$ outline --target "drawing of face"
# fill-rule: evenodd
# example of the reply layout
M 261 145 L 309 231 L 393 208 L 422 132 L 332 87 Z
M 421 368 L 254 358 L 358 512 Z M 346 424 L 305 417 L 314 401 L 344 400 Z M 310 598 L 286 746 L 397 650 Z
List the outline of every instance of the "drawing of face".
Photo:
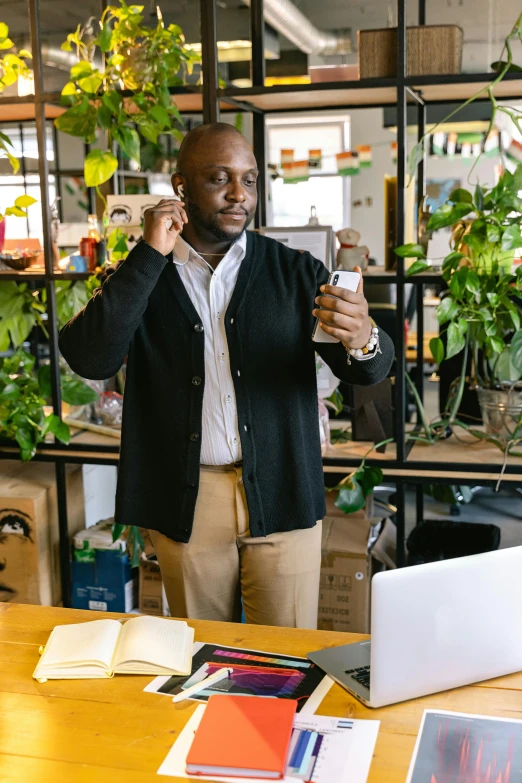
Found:
M 28 515 L 18 509 L 5 508 L 0 510 L 0 545 L 10 543 L 10 556 L 0 558 L 0 602 L 14 601 L 19 591 L 11 585 L 19 581 L 17 565 L 20 561 L 18 557 L 14 557 L 13 546 L 18 550 L 19 546 L 23 547 L 33 541 L 31 519 Z
M 115 205 L 110 211 L 109 219 L 111 224 L 116 225 L 127 225 L 130 223 L 132 216 L 132 212 L 130 208 L 124 205 Z

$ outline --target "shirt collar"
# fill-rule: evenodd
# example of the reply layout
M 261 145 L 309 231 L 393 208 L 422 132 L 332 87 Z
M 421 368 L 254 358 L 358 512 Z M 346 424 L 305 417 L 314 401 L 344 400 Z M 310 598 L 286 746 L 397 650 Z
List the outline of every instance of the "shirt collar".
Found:
M 178 235 L 173 251 L 173 262 L 179 266 L 184 266 L 190 260 L 191 256 L 196 257 L 201 259 L 201 256 L 183 239 L 181 235 Z M 233 256 L 239 261 L 244 258 L 246 251 L 246 230 L 241 236 L 238 241 L 231 246 L 225 257 Z

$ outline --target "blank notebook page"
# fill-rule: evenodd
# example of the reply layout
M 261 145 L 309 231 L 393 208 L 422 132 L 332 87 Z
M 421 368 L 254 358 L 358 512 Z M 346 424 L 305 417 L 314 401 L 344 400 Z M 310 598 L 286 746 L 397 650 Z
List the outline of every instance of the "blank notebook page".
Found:
M 122 626 L 117 620 L 98 620 L 79 624 L 58 626 L 54 629 L 51 635 L 40 660 L 40 666 L 51 667 L 59 667 L 69 664 L 76 665 L 93 662 L 101 662 L 110 668 L 114 651 Z
M 147 616 L 143 616 L 127 621 L 123 626 L 118 646 L 114 658 L 114 669 L 124 663 L 132 661 L 147 662 L 166 669 L 179 669 L 183 667 L 187 651 L 188 634 L 189 630 L 187 624 L 183 622 Z

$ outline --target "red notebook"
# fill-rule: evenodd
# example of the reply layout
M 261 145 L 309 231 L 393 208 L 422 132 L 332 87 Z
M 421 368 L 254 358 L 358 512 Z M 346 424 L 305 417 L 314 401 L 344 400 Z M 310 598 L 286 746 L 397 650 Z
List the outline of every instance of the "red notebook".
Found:
M 187 757 L 186 773 L 277 779 L 284 777 L 288 750 L 293 727 L 293 721 L 298 701 L 292 700 L 251 696 L 213 695 L 209 700 Z

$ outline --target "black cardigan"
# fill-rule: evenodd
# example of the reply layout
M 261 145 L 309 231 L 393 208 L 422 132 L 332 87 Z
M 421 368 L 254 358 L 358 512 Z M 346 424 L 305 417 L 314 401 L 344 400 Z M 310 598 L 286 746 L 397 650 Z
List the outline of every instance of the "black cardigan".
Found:
M 60 332 L 60 349 L 73 370 L 87 379 L 107 379 L 115 374 L 128 356 L 116 508 L 116 522 L 154 529 L 179 542 L 189 542 L 199 485 L 202 406 L 205 372 L 203 326 L 174 264 L 144 242 L 138 244 L 86 305 Z M 381 354 L 369 361 L 348 363 L 343 345 L 312 343 L 314 297 L 329 275 L 324 265 L 309 254 L 292 250 L 274 240 L 248 232 L 246 253 L 225 318 L 231 370 L 236 394 L 239 432 L 242 446 L 244 483 L 249 510 L 251 535 L 257 537 L 276 532 L 312 527 L 326 513 L 318 418 L 315 351 L 319 353 L 338 378 L 349 383 L 369 385 L 385 378 L 393 362 L 393 345 L 386 334 L 380 333 Z

